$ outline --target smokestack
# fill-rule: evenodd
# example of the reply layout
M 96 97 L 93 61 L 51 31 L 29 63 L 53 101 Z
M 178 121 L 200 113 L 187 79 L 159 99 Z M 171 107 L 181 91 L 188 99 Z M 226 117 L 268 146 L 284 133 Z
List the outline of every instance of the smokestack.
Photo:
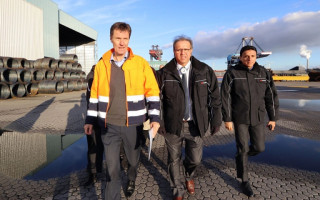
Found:
M 307 60 L 307 64 L 306 68 L 308 71 L 309 63 L 309 59 L 311 56 L 312 51 L 307 49 L 307 46 L 305 45 L 301 45 L 300 48 L 300 55 L 301 57 L 305 57 Z

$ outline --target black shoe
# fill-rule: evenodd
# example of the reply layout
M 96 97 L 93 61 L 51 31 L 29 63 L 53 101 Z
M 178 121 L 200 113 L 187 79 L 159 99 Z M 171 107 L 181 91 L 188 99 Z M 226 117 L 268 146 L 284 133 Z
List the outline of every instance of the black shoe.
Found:
M 131 181 L 129 180 L 127 185 L 126 192 L 126 196 L 128 197 L 132 196 L 133 192 L 134 194 L 135 186 L 135 181 Z
M 97 179 L 96 174 L 91 174 L 90 173 L 89 178 L 85 184 L 83 185 L 87 186 L 92 185 L 96 182 L 97 182 Z
M 247 180 L 246 182 L 242 182 L 241 184 L 241 188 L 244 194 L 248 196 L 249 197 L 253 197 L 254 195 L 254 194 L 249 182 Z

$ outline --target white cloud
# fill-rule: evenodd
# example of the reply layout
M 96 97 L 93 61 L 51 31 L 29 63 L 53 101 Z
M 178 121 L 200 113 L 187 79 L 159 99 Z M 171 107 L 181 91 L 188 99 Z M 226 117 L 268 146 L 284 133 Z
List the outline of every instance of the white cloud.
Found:
M 204 31 L 198 32 L 194 39 L 194 55 L 201 59 L 224 58 L 233 53 L 237 50 L 243 37 L 254 37 L 254 39 L 264 51 L 280 52 L 299 51 L 300 46 L 304 44 L 310 47 L 316 46 L 320 46 L 320 11 L 316 12 L 299 12 L 291 13 L 279 19 L 277 18 L 272 18 L 267 21 L 243 25 L 235 29 L 230 29 L 223 32 L 206 32 Z

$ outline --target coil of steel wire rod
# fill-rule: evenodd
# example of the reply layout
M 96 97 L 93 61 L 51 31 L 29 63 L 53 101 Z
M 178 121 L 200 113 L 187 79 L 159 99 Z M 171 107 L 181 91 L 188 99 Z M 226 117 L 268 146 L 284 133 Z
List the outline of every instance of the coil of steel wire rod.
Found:
M 64 70 L 68 71 L 72 71 L 72 63 L 70 62 L 66 62 L 66 69 Z
M 48 58 L 45 58 L 37 59 L 34 64 L 34 68 L 39 69 L 46 69 L 51 68 L 51 65 L 54 59 L 52 58 L 46 57 Z
M 63 79 L 65 80 L 69 80 L 71 76 L 71 72 L 63 72 Z
M 75 80 L 75 84 L 74 91 L 78 91 L 82 90 L 82 81 L 80 80 Z
M 71 72 L 70 77 L 71 80 L 75 80 L 80 79 L 80 73 L 76 72 Z
M 82 67 L 80 63 L 73 63 L 72 66 L 72 71 L 77 71 L 77 72 L 82 70 Z
M 21 83 L 13 83 L 15 84 L 10 84 L 9 87 L 10 87 L 11 97 L 22 97 L 26 95 L 26 91 L 25 86 Z
M 78 58 L 76 54 L 63 54 L 61 55 L 60 56 L 60 60 L 74 62 L 78 62 Z
M 66 68 L 66 66 L 67 62 L 63 61 L 61 61 L 58 66 L 58 69 L 61 70 L 65 70 Z
M 39 83 L 39 88 L 38 93 L 41 94 L 53 94 L 62 93 L 64 90 L 64 85 L 62 81 L 50 80 L 45 80 L 40 82 Z
M 38 59 L 34 61 L 34 66 L 33 64 L 34 67 L 33 68 L 37 69 L 41 69 L 42 67 L 42 59 Z
M 87 85 L 88 83 L 86 79 L 83 79 L 82 84 L 82 90 L 86 90 L 87 89 Z
M 62 80 L 63 78 L 63 71 L 59 70 L 55 70 L 54 73 L 54 80 Z
M 26 94 L 29 96 L 32 96 L 37 94 L 38 93 L 39 85 L 38 83 L 28 83 L 24 85 L 26 90 Z
M 8 99 L 10 96 L 10 90 L 9 86 L 5 83 L 0 82 L 0 99 Z
M 51 64 L 50 67 L 52 69 L 58 69 L 60 64 L 60 63 L 63 61 L 59 60 L 54 59 Z
M 82 79 L 86 79 L 86 73 L 83 71 L 81 71 L 80 74 L 80 78 Z
M 51 65 L 54 59 L 52 58 L 42 58 L 42 60 L 41 65 L 43 69 L 46 69 L 51 68 Z
M 34 60 L 29 60 L 30 68 L 30 69 L 34 68 L 34 64 L 36 62 Z
M 69 92 L 73 91 L 76 85 L 76 81 L 70 80 L 64 80 L 62 81 L 64 85 L 64 92 Z
M 2 58 L 3 65 L 5 68 L 18 69 L 20 66 L 21 68 L 21 63 L 17 60 L 13 58 L 9 57 L 2 57 L 1 60 Z
M 29 69 L 30 67 L 30 61 L 25 59 L 26 58 L 14 58 L 19 64 L 20 66 L 16 69 L 24 68 L 25 69 Z
M 6 68 L 0 68 L 0 81 L 3 82 L 11 84 L 17 82 L 18 78 L 17 71 L 12 69 Z
M 4 66 L 3 61 L 1 56 L 0 58 L 0 68 L 3 68 Z
M 28 70 L 30 71 L 32 76 L 31 78 L 33 82 L 37 82 L 43 80 L 45 76 L 44 71 L 40 69 L 32 69 Z
M 20 83 L 26 83 L 30 82 L 32 78 L 32 74 L 31 71 L 23 69 L 17 69 L 19 70 L 15 70 L 17 71 L 17 75 L 18 79 L 17 81 Z
M 55 70 L 46 70 L 44 71 L 45 77 L 45 79 L 48 80 L 52 80 L 53 79 L 55 74 L 54 71 Z

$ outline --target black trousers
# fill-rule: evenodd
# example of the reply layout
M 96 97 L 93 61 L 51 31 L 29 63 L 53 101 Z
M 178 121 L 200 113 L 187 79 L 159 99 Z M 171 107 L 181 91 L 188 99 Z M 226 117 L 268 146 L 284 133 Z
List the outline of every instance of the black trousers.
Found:
M 197 127 L 192 120 L 188 122 L 184 122 L 182 130 L 180 136 L 173 134 L 167 133 L 164 135 L 167 148 L 168 152 L 168 171 L 170 180 L 170 184 L 173 191 L 173 196 L 175 197 L 179 196 L 182 197 L 185 192 L 185 184 L 181 182 L 180 171 L 180 162 L 182 157 L 182 153 L 183 141 L 185 141 L 185 157 L 183 161 L 183 170 L 186 180 L 192 180 L 196 169 L 201 162 L 203 151 L 203 141 L 201 137 Z
M 137 171 L 139 163 L 140 155 L 140 136 L 142 132 L 142 125 L 136 126 L 120 126 L 109 124 L 107 124 L 107 128 L 103 128 L 101 131 L 102 141 L 104 145 L 105 154 L 107 169 L 107 180 L 105 190 L 105 200 L 120 200 L 121 196 L 120 194 L 121 186 L 121 178 L 120 174 L 121 170 L 120 165 L 120 151 L 121 143 L 123 143 L 124 151 L 128 161 L 128 169 L 127 173 L 128 177 L 128 180 L 135 181 L 137 176 Z
M 103 154 L 103 146 L 102 142 L 100 129 L 98 126 L 94 126 L 93 131 L 93 132 L 91 135 L 87 135 L 87 143 L 88 147 L 87 156 L 87 171 L 92 174 L 94 174 L 102 172 Z
M 255 126 L 253 126 L 245 124 L 234 124 L 235 130 L 235 135 L 237 151 L 236 156 L 236 161 L 237 177 L 242 179 L 242 181 L 247 181 L 249 180 L 248 175 L 248 166 L 247 168 L 248 160 L 248 156 L 254 156 L 264 151 L 265 149 L 265 135 L 264 124 L 260 124 Z M 249 139 L 250 141 L 250 146 L 249 143 Z

